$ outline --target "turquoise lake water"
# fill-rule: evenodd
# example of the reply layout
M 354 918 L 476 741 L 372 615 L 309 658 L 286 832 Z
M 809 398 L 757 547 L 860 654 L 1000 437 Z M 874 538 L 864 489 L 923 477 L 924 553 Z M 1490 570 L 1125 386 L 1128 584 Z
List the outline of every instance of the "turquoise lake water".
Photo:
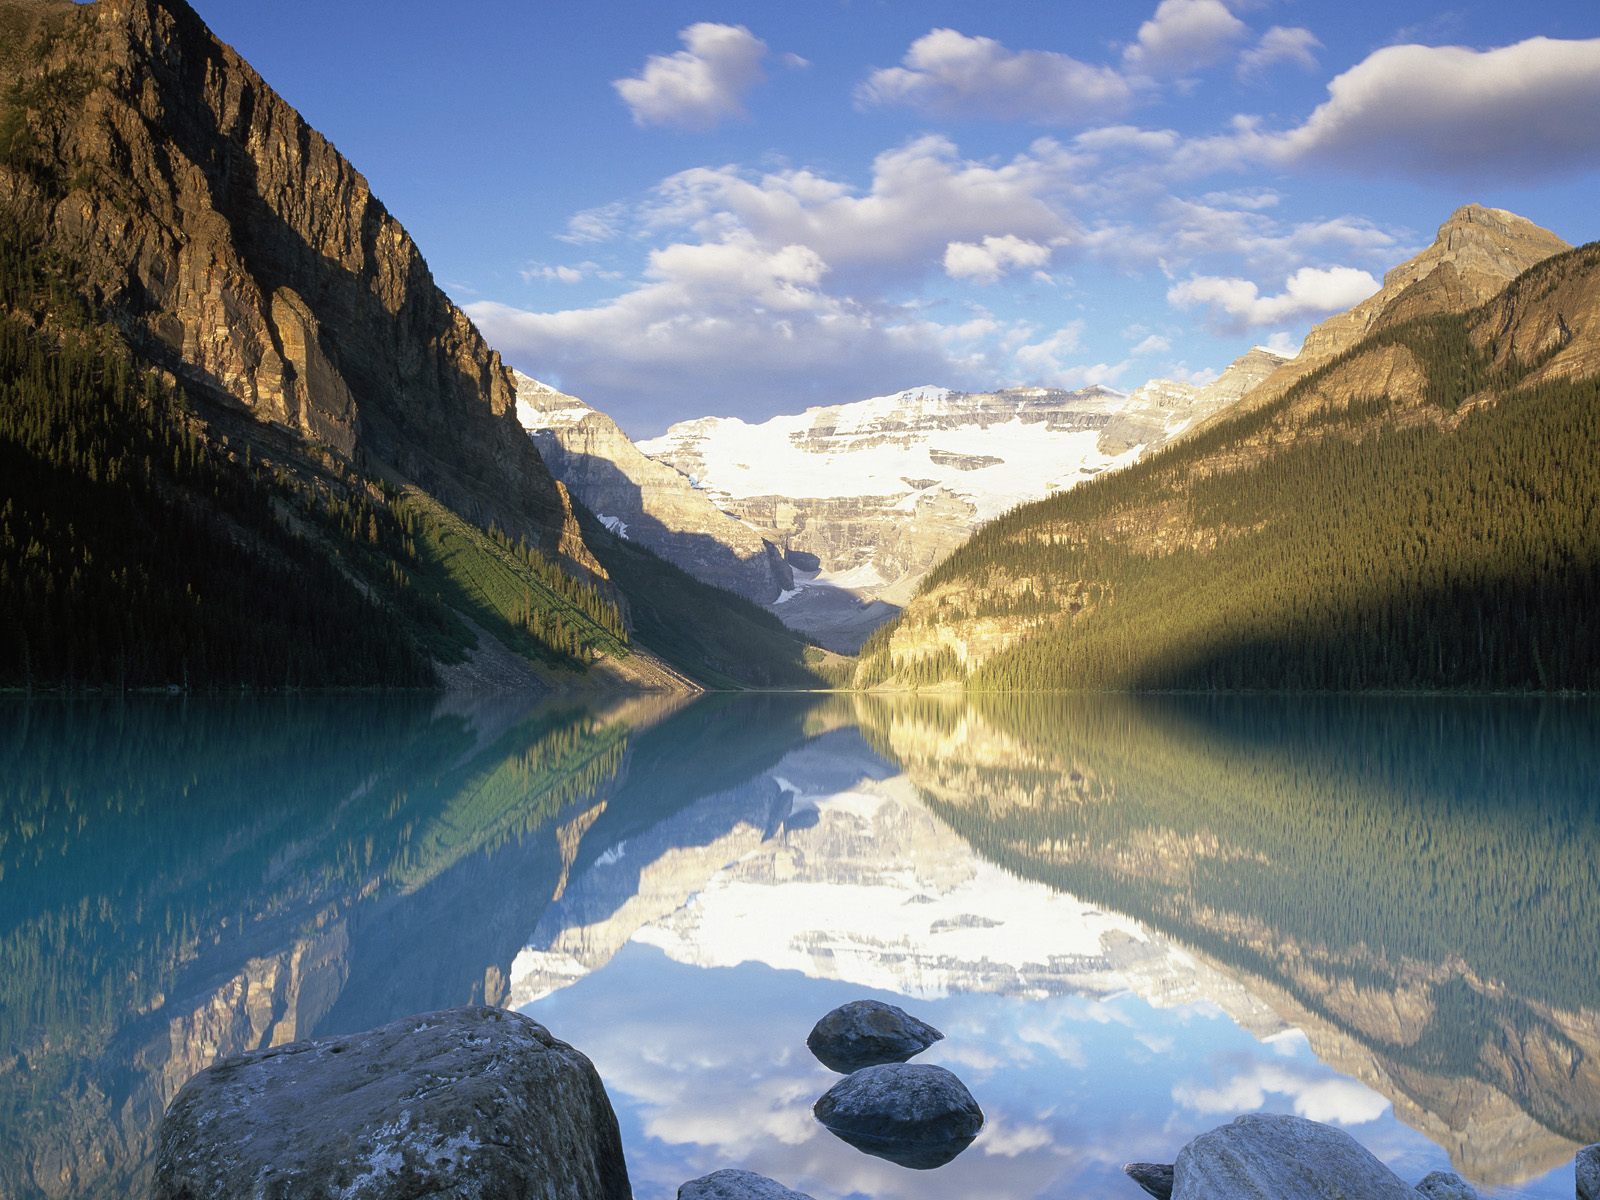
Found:
M 636 1196 L 668 1199 L 682 1181 L 728 1165 L 760 1171 L 821 1200 L 855 1197 L 1142 1197 L 1119 1169 L 1126 1160 L 1170 1161 L 1189 1138 L 1247 1111 L 1294 1112 L 1343 1127 L 1410 1181 L 1451 1164 L 1489 1196 L 1570 1198 L 1572 1151 L 1600 1133 L 1600 708 L 1584 702 L 1437 699 L 911 698 L 751 696 L 534 706 L 513 700 L 354 697 L 0 702 L 0 1196 L 137 1195 L 147 1181 L 161 1111 L 190 1075 L 227 1055 L 473 1001 L 516 1007 L 592 1057 L 617 1108 Z M 947 1034 L 923 1056 L 963 1078 L 988 1116 L 979 1139 L 946 1167 L 916 1172 L 856 1151 L 814 1122 L 810 1106 L 836 1079 L 804 1047 L 811 1024 L 834 1005 L 862 996 L 897 1002 Z

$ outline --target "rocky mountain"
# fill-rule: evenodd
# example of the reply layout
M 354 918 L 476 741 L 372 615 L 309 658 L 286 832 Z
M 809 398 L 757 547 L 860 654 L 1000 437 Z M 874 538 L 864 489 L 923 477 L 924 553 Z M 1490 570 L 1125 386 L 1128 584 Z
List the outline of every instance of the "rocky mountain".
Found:
M 1583 597 L 1600 585 L 1600 550 L 1592 514 L 1600 504 L 1600 308 L 1600 251 L 1592 247 L 1547 256 L 1474 305 L 1497 277 L 1564 243 L 1510 216 L 1469 207 L 1445 223 L 1436 246 L 1390 274 L 1387 292 L 1327 324 L 1300 359 L 1279 369 L 1232 408 L 1122 473 L 1014 512 L 988 526 L 932 574 L 908 609 L 866 649 L 856 679 L 863 686 L 967 682 L 996 687 L 1564 688 L 1593 686 L 1600 677 L 1600 648 Z
M 516 372 L 517 414 L 552 473 L 613 532 L 645 547 L 703 581 L 737 593 L 757 603 L 770 604 L 794 585 L 793 573 L 777 546 L 752 527 L 720 510 L 705 493 L 694 488 L 681 473 L 642 454 L 611 418 L 572 397 Z
M 1017 387 L 991 393 L 963 393 L 930 386 L 751 424 L 737 418 L 704 418 L 677 424 L 637 449 L 676 470 L 720 509 L 779 543 L 796 569 L 795 585 L 774 601 L 773 612 L 831 648 L 851 651 L 911 595 L 925 574 L 986 521 L 1020 503 L 1057 492 L 1136 460 L 1235 400 L 1283 362 L 1272 352 L 1257 349 L 1242 357 L 1209 386 L 1155 380 L 1128 395 L 1097 386 L 1073 391 Z M 556 474 L 574 488 L 573 478 L 558 464 Z
M 669 666 L 630 638 L 629 601 L 587 546 L 571 502 L 517 422 L 513 375 L 436 285 L 417 247 L 348 162 L 180 0 L 0 0 L 0 356 L 1 553 L 29 566 L 0 580 L 0 683 L 47 686 L 371 685 L 692 687 L 693 662 Z M 799 656 L 793 639 L 781 634 L 760 655 L 775 663 Z M 676 615 L 686 624 L 715 622 L 715 600 Z

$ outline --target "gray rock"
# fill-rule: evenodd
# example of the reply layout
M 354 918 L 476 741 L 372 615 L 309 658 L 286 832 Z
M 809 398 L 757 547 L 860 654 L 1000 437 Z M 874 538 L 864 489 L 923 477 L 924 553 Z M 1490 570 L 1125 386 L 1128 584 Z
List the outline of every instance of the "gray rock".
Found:
M 767 1177 L 744 1170 L 724 1169 L 685 1183 L 677 1191 L 677 1200 L 813 1200 L 810 1196 L 790 1189 Z
M 602 1084 L 589 1060 L 530 1019 L 504 1010 L 472 1006 L 403 1019 L 367 1033 L 295 1043 L 227 1059 L 192 1078 L 172 1101 L 160 1130 L 152 1200 L 206 1200 L 243 1196 L 263 1200 L 408 1200 L 419 1197 L 488 1200 L 534 1197 L 544 1200 L 624 1200 L 631 1195 L 616 1119 Z
M 807 1045 L 823 1065 L 845 1074 L 873 1065 L 904 1062 L 944 1037 L 940 1031 L 895 1006 L 874 1000 L 859 1000 L 847 1003 L 826 1014 L 813 1028 L 807 1038 Z
M 1584 1147 L 1578 1153 L 1575 1160 L 1575 1171 L 1576 1193 L 1578 1200 L 1600 1200 L 1600 1143 Z
M 983 1115 L 978 1105 L 957 1076 L 935 1065 L 894 1063 L 868 1067 L 853 1073 L 835 1085 L 813 1107 L 817 1119 L 836 1136 L 863 1151 L 907 1167 L 926 1169 L 946 1164 L 969 1146 L 983 1125 Z
M 1293 1115 L 1248 1114 L 1194 1139 L 1179 1153 L 1174 1168 L 1174 1200 L 1369 1200 L 1417 1200 L 1417 1193 L 1346 1133 Z
M 1425 1177 L 1417 1186 L 1416 1190 L 1430 1200 L 1480 1200 L 1477 1191 L 1458 1175 L 1447 1171 L 1434 1171 Z
M 1124 1172 L 1146 1192 L 1160 1200 L 1171 1200 L 1174 1180 L 1174 1167 L 1170 1164 L 1138 1163 L 1128 1163 L 1123 1166 Z

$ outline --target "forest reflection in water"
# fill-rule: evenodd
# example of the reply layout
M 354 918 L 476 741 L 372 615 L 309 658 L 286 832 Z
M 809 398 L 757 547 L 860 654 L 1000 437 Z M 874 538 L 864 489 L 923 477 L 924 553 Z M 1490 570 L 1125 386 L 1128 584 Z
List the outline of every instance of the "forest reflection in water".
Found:
M 1129 1195 L 1117 1163 L 1175 1152 L 1186 1136 L 1256 1106 L 1346 1120 L 1359 1138 L 1417 1175 L 1449 1158 L 1470 1178 L 1526 1196 L 1569 1195 L 1572 1146 L 1600 1135 L 1600 975 L 1593 845 L 1600 843 L 1596 709 L 1587 703 L 1417 699 L 1225 700 L 1037 698 L 985 701 L 772 696 L 634 700 L 598 707 L 372 698 L 3 702 L 0 724 L 0 1195 L 129 1195 L 143 1184 L 162 1107 L 191 1074 L 224 1055 L 474 1000 L 519 1005 L 595 1056 L 620 1111 L 638 1194 L 665 1195 L 689 1175 L 731 1164 L 764 1169 L 817 1196 L 964 1195 L 974 1178 L 1004 1179 L 1007 1194 Z M 831 1080 L 800 1045 L 811 1020 L 860 993 L 902 1000 L 951 1035 L 928 1055 L 966 1077 L 991 1118 L 977 1144 L 948 1168 L 922 1176 L 861 1157 L 814 1127 L 808 1105 Z

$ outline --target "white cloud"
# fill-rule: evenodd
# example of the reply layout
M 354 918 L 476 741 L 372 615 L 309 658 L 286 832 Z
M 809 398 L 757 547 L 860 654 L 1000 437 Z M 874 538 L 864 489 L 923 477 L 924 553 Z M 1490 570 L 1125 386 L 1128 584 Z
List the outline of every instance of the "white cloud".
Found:
M 1074 363 L 1069 360 L 1081 343 L 1085 325 L 1081 320 L 1073 320 L 1047 337 L 1019 346 L 1013 356 L 1014 365 L 1020 373 L 1020 380 L 1028 384 L 1073 389 L 1094 385 L 1110 386 L 1116 383 L 1132 364 L 1130 359 L 1113 364 L 1103 362 L 1091 364 Z
M 574 244 L 598 243 L 611 240 L 620 235 L 622 223 L 628 212 L 627 206 L 618 201 L 609 204 L 580 211 L 568 219 L 566 232 L 557 236 L 558 240 Z
M 686 48 L 670 55 L 650 55 L 639 76 L 615 80 L 613 84 L 639 126 L 662 125 L 694 130 L 709 129 L 727 119 L 744 115 L 743 98 L 764 77 L 760 65 L 767 52 L 766 44 L 744 27 L 701 21 L 682 30 L 679 35 Z
M 1214 64 L 1226 56 L 1234 45 L 1248 33 L 1247 27 L 1219 0 L 1161 0 L 1153 16 L 1140 26 L 1136 42 L 1124 52 L 1124 64 L 1130 71 L 1149 76 L 1177 76 Z
M 1254 78 L 1279 63 L 1290 63 L 1307 70 L 1314 70 L 1318 64 L 1313 51 L 1322 45 L 1309 29 L 1293 27 L 1273 26 L 1265 32 L 1256 46 L 1242 52 L 1236 72 L 1241 79 Z
M 1501 178 L 1511 172 L 1522 178 L 1576 174 L 1600 167 L 1600 39 L 1564 40 L 1539 37 L 1485 52 L 1456 46 L 1401 45 L 1382 48 L 1329 83 L 1329 97 L 1302 126 L 1277 138 L 1269 148 L 1281 160 L 1331 165 L 1362 172 L 1472 179 Z
M 1213 324 L 1220 332 L 1237 332 L 1307 316 L 1326 314 L 1346 309 L 1378 291 L 1378 281 L 1367 271 L 1342 266 L 1330 268 L 1302 267 L 1289 276 L 1283 292 L 1275 296 L 1262 296 L 1256 284 L 1243 278 L 1197 275 L 1168 289 L 1168 302 L 1184 308 L 1208 308 Z
M 1390 1107 L 1387 1099 L 1356 1081 L 1336 1076 L 1320 1077 L 1292 1064 L 1257 1063 L 1227 1082 L 1213 1088 L 1183 1083 L 1173 1089 L 1173 1100 L 1192 1110 L 1206 1115 L 1256 1111 L 1262 1108 L 1269 1094 L 1288 1097 L 1296 1114 L 1311 1120 L 1346 1125 L 1360 1125 L 1377 1119 Z
M 941 115 L 1025 120 L 1055 124 L 1073 124 L 1121 112 L 1131 103 L 1132 91 L 1125 79 L 1113 68 L 1088 64 L 1056 52 L 1033 50 L 1013 51 L 991 38 L 968 36 L 950 28 L 936 28 L 912 43 L 899 67 L 876 70 L 857 90 L 857 101 L 864 105 L 902 105 Z
M 566 284 L 575 284 L 591 278 L 614 280 L 622 277 L 619 272 L 606 269 L 596 262 L 586 261 L 574 265 L 560 264 L 532 263 L 520 272 L 522 279 L 527 283 L 544 282 L 556 282 Z
M 1136 357 L 1168 352 L 1171 348 L 1170 338 L 1157 334 L 1149 334 L 1130 349 L 1130 355 Z
M 947 245 L 943 261 L 946 273 L 953 279 L 964 279 L 983 285 L 994 284 L 1012 268 L 1039 268 L 1049 261 L 1053 250 L 1048 246 L 1011 235 L 997 236 L 985 236 L 981 243 L 951 242 Z

